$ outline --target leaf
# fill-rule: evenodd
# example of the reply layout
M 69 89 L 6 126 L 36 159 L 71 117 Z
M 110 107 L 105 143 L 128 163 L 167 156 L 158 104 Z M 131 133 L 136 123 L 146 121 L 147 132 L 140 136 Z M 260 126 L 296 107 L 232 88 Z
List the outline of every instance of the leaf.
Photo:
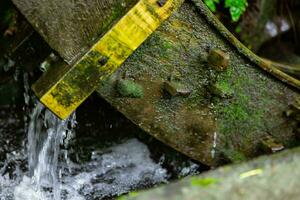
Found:
M 225 8 L 229 8 L 230 13 L 231 15 L 231 17 L 234 22 L 238 21 L 243 13 L 245 12 L 248 5 L 247 0 L 225 0 Z
M 215 12 L 216 10 L 216 4 L 219 4 L 221 2 L 218 0 L 204 0 L 204 2 L 209 8 L 212 12 Z

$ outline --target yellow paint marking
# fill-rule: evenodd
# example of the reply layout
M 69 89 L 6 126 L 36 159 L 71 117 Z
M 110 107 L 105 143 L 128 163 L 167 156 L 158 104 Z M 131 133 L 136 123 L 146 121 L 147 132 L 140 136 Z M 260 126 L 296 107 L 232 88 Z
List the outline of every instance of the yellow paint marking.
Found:
M 250 177 L 258 175 L 260 175 L 264 172 L 263 171 L 262 169 L 255 169 L 253 170 L 252 170 L 245 172 L 241 174 L 240 175 L 240 179 L 244 179 Z
M 46 83 L 46 85 L 42 87 L 33 87 L 34 92 L 40 97 L 40 101 L 59 117 L 63 119 L 67 118 L 98 86 L 101 80 L 112 74 L 160 25 L 167 18 L 185 1 L 183 0 L 167 0 L 165 4 L 161 7 L 158 5 L 157 0 L 141 0 L 110 30 L 73 66 L 64 74 L 60 75 L 60 79 L 56 82 L 51 81 L 51 77 L 44 76 L 35 84 Z M 99 64 L 99 59 L 104 56 L 107 57 L 107 61 L 103 66 Z M 35 88 L 43 88 L 39 91 L 36 91 Z M 50 88 L 45 93 L 44 88 Z

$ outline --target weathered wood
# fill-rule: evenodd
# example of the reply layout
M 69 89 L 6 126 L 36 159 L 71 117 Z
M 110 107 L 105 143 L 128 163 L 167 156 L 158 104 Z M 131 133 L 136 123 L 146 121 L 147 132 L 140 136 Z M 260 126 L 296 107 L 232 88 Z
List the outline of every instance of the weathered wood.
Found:
M 266 70 L 270 69 L 265 62 L 260 63 L 261 59 L 245 48 L 224 28 L 217 29 L 219 25 L 214 26 L 215 20 L 209 21 L 207 15 L 207 9 L 200 9 L 189 1 L 185 1 L 182 7 L 151 36 L 149 40 L 136 51 L 113 76 L 102 82 L 97 91 L 103 97 L 137 125 L 158 139 L 189 156 L 207 165 L 215 165 L 223 162 L 238 161 L 256 154 L 260 139 L 270 135 L 288 147 L 294 142 L 294 130 L 296 123 L 282 114 L 299 96 L 297 92 L 263 71 L 258 66 Z M 133 81 L 143 87 L 144 94 L 137 98 L 122 97 L 118 92 L 115 86 L 122 79 Z M 206 61 L 210 49 L 219 49 L 229 55 L 229 63 L 228 67 L 219 72 Z M 190 90 L 189 95 L 171 97 L 165 93 L 163 86 L 166 81 L 174 81 Z M 65 62 L 61 62 L 66 67 L 58 67 L 59 70 L 51 70 L 56 72 L 44 80 L 53 83 L 60 74 L 61 69 L 63 74 L 70 69 Z M 216 95 L 215 90 L 211 91 L 212 86 L 222 93 L 230 95 Z M 50 89 L 41 85 L 41 94 Z M 99 84 L 95 78 L 91 83 Z M 70 95 L 66 100 L 66 102 L 74 97 Z M 275 71 L 275 75 L 280 76 L 280 72 Z M 86 80 L 91 77 L 80 76 Z M 76 87 L 79 94 L 81 87 Z M 90 63 L 83 66 L 88 68 Z M 87 84 L 84 82 L 83 89 Z
M 262 139 L 270 135 L 287 147 L 291 146 L 295 140 L 294 130 L 295 126 L 294 121 L 283 114 L 288 108 L 299 96 L 297 92 L 259 68 L 259 60 L 257 56 L 253 57 L 254 63 L 241 53 L 240 46 L 233 46 L 223 35 L 228 33 L 222 33 L 208 22 L 205 13 L 187 0 L 179 10 L 156 31 L 123 65 L 116 74 L 99 86 L 97 92 L 127 117 L 153 136 L 185 154 L 207 165 L 216 165 L 226 162 L 236 162 L 259 154 L 259 146 Z M 115 85 L 119 80 L 124 78 L 134 81 L 144 87 L 144 94 L 142 98 L 123 98 L 117 91 Z M 207 59 L 211 49 L 220 49 L 229 56 L 228 67 L 221 71 L 216 69 Z M 170 96 L 164 90 L 164 83 L 170 80 L 180 83 L 190 90 L 191 94 L 187 96 Z M 215 94 L 218 90 L 221 94 Z
M 60 73 L 56 73 L 57 76 L 50 78 L 47 74 L 40 79 L 33 87 L 33 89 L 39 98 L 41 102 L 45 104 L 51 111 L 61 118 L 65 119 L 94 91 L 102 80 L 110 75 L 117 70 L 126 59 L 153 33 L 165 19 L 167 19 L 181 4 L 184 0 L 167 0 L 164 5 L 158 4 L 156 0 L 141 0 L 125 15 L 98 41 L 94 45 L 84 56 L 71 67 L 67 67 L 63 69 L 59 69 Z
M 135 5 L 138 0 L 75 0 L 77 1 L 69 0 L 12 0 L 15 4 L 37 31 L 40 33 L 53 49 L 57 51 L 64 59 L 64 60 L 70 64 L 80 58 L 94 43 L 98 38 L 102 35 L 131 8 Z

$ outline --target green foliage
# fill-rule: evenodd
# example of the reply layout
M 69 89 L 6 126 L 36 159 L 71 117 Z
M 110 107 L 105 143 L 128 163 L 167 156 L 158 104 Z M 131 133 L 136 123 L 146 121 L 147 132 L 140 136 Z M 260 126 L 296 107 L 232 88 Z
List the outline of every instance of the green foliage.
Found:
M 215 12 L 216 10 L 216 4 L 219 4 L 221 2 L 218 0 L 204 0 L 205 4 L 208 6 L 211 11 Z
M 229 8 L 232 20 L 236 22 L 237 21 L 238 21 L 242 14 L 246 11 L 246 7 L 248 6 L 247 0 L 225 0 L 225 8 Z
M 204 178 L 192 177 L 191 180 L 191 185 L 194 186 L 207 187 L 211 185 L 214 185 L 220 182 L 218 179 L 212 178 L 208 178 L 210 177 Z
M 247 0 L 225 0 L 225 8 L 228 8 L 230 12 L 231 18 L 234 22 L 238 21 L 243 13 L 245 12 L 248 5 Z M 215 12 L 216 10 L 216 5 L 220 3 L 220 0 L 204 0 L 205 4 L 209 7 L 211 11 Z

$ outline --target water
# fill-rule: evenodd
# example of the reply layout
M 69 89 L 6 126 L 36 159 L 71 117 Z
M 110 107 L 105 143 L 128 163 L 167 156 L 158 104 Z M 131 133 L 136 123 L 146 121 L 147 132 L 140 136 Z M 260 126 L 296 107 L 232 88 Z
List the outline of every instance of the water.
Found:
M 211 157 L 214 158 L 215 158 L 217 143 L 217 132 L 214 132 L 213 141 L 213 143 L 211 151 Z
M 155 185 L 168 182 L 170 174 L 166 169 L 162 167 L 160 162 L 154 162 L 151 157 L 151 153 L 145 144 L 134 138 L 126 139 L 114 144 L 107 148 L 94 148 L 89 160 L 85 162 L 76 163 L 70 159 L 69 152 L 69 144 L 75 136 L 74 128 L 76 124 L 75 114 L 65 121 L 60 121 L 50 112 L 45 109 L 41 104 L 37 104 L 32 113 L 27 132 L 28 133 L 27 144 L 22 148 L 24 142 L 20 141 L 20 145 L 7 153 L 3 167 L 0 161 L 0 200 L 70 200 L 81 200 L 86 199 L 90 200 L 108 198 L 121 195 L 130 191 L 144 188 L 148 188 Z M 192 162 L 190 166 L 184 166 L 179 173 L 183 176 L 196 172 L 198 166 Z M 5 119 L 3 124 L 7 124 L 10 120 L 12 125 L 17 126 L 16 121 L 13 120 L 15 116 L 9 117 L 4 110 L 0 118 L 0 122 Z M 25 129 L 20 124 L 20 132 Z M 0 135 L 4 134 L 3 133 L 0 127 Z
M 42 104 L 37 104 L 32 114 L 31 120 L 28 131 L 28 150 L 29 176 L 24 176 L 22 182 L 14 189 L 14 196 L 16 200 L 48 200 L 52 199 L 56 200 L 65 199 L 100 199 L 105 197 L 118 195 L 130 191 L 130 189 L 140 187 L 146 184 L 149 185 L 165 182 L 167 177 L 167 171 L 150 159 L 150 152 L 144 144 L 135 139 L 128 140 L 121 144 L 99 151 L 92 152 L 91 162 L 77 165 L 69 160 L 67 150 L 60 152 L 60 145 L 67 146 L 73 135 L 72 130 L 68 129 L 68 124 L 74 127 L 75 121 L 74 115 L 69 120 L 61 121 L 55 117 L 52 113 L 45 109 Z M 58 167 L 59 153 L 63 153 L 64 162 Z
M 42 104 L 38 103 L 34 109 L 31 118 L 28 130 L 28 162 L 29 172 L 28 176 L 25 176 L 19 186 L 15 187 L 14 195 L 16 200 L 22 200 L 26 199 L 30 200 L 49 199 L 60 200 L 60 183 L 58 180 L 57 166 L 58 168 L 58 158 L 60 151 L 60 145 L 63 144 L 63 138 L 70 138 L 66 136 L 73 132 L 68 128 L 68 124 L 73 122 L 70 120 L 60 120 L 44 107 Z M 24 197 L 24 193 L 26 193 L 26 198 Z
M 72 152 L 76 151 L 71 148 L 73 139 L 75 139 L 76 115 L 74 114 L 67 120 L 62 121 L 57 118 L 40 103 L 36 103 L 29 117 L 25 114 L 33 100 L 29 94 L 28 74 L 24 73 L 24 106 L 21 112 L 8 107 L 0 109 L 0 200 L 88 200 L 109 199 L 134 190 L 148 188 L 161 183 L 166 183 L 173 174 L 162 166 L 166 161 L 164 154 L 157 162 L 153 162 L 151 153 L 145 144 L 134 138 L 121 140 L 107 148 L 98 148 L 96 143 L 93 147 L 91 155 L 88 161 L 75 161 L 70 158 L 70 147 Z M 199 165 L 190 161 L 186 164 L 181 165 L 180 163 L 171 161 L 168 165 L 173 167 L 172 171 L 176 171 L 176 176 L 181 177 L 198 173 Z M 95 126 L 88 126 L 91 132 L 99 127 L 96 123 Z M 113 129 L 113 123 L 108 128 Z
M 74 166 L 72 176 L 67 175 L 63 180 L 64 183 L 62 189 L 64 199 L 101 199 L 105 197 L 117 196 L 133 189 L 140 188 L 149 187 L 159 183 L 166 182 L 168 177 L 167 170 L 162 168 L 159 164 L 153 162 L 153 161 L 150 157 L 150 153 L 146 145 L 140 142 L 136 139 L 130 139 L 120 144 L 115 145 L 107 149 L 100 151 L 94 151 L 92 154 L 92 159 L 91 161 L 79 166 Z

